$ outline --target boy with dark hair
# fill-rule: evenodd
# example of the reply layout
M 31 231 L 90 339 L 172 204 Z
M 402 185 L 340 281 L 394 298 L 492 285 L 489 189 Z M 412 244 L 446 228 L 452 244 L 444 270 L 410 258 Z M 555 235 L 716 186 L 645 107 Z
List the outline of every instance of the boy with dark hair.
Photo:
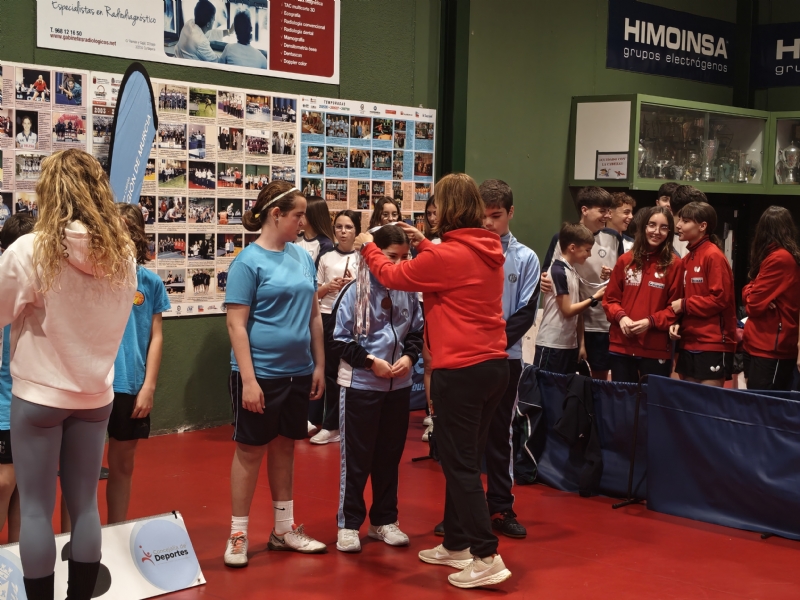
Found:
M 10 415 L 12 380 L 10 373 L 10 344 L 11 326 L 10 324 L 0 330 L 0 529 L 8 517 L 8 544 L 19 541 L 20 519 L 19 495 L 16 490 L 16 485 L 10 436 Z M 0 254 L 4 251 L 20 237 L 33 231 L 35 219 L 30 213 L 17 213 L 6 220 L 0 232 Z
M 612 199 L 611 194 L 604 189 L 594 186 L 587 186 L 578 192 L 576 203 L 580 216 L 580 224 L 584 225 L 594 236 L 594 245 L 590 256 L 583 262 L 575 264 L 574 269 L 580 283 L 580 299 L 589 299 L 607 282 L 619 256 L 624 254 L 623 238 L 619 233 L 605 227 L 611 213 Z M 585 353 L 591 369 L 592 378 L 607 380 L 609 369 L 609 331 L 610 325 L 602 307 L 598 302 L 592 304 L 583 316 Z M 552 241 L 544 262 L 543 270 L 547 270 L 552 262 L 562 256 L 557 233 Z M 552 283 L 547 276 L 543 275 L 541 285 L 542 293 L 552 293 Z
M 583 314 L 588 308 L 599 306 L 605 291 L 604 287 L 585 300 L 580 300 L 581 279 L 576 271 L 576 267 L 583 265 L 592 254 L 593 248 L 596 244 L 595 236 L 585 225 L 564 223 L 557 239 L 559 252 L 549 268 L 550 290 L 544 292 L 543 315 L 537 336 L 534 364 L 544 370 L 565 374 L 574 373 L 579 359 L 585 354 Z
M 670 206 L 677 223 L 679 214 L 683 207 L 692 202 L 699 202 L 708 203 L 706 195 L 698 189 L 690 185 L 676 185 L 672 193 Z M 676 232 L 674 236 L 673 245 L 674 251 L 682 258 L 689 254 L 688 243 L 680 240 L 680 235 Z
M 671 205 L 671 199 L 674 192 L 681 184 L 674 182 L 667 182 L 661 185 L 657 193 L 656 206 L 664 207 L 669 209 L 676 215 L 677 211 L 675 211 Z
M 632 248 L 634 240 L 632 236 L 626 234 L 630 224 L 634 217 L 633 210 L 636 206 L 636 200 L 624 192 L 615 192 L 612 196 L 612 203 L 611 216 L 608 222 L 608 226 L 619 233 L 623 239 L 623 245 L 626 252 Z
M 510 375 L 508 387 L 495 412 L 490 425 L 485 453 L 487 473 L 487 500 L 492 521 L 492 527 L 509 537 L 520 538 L 527 536 L 525 527 L 517 522 L 513 509 L 514 497 L 511 493 L 513 482 L 509 467 L 513 462 L 513 444 L 509 434 L 513 421 L 518 384 L 522 369 L 522 338 L 533 325 L 537 312 L 539 295 L 540 264 L 537 256 L 532 250 L 518 241 L 510 231 L 510 222 L 514 215 L 513 192 L 506 182 L 496 179 L 489 179 L 481 184 L 479 191 L 485 205 L 484 228 L 499 235 L 505 257 L 504 270 L 503 317 L 506 321 L 507 351 L 509 358 Z

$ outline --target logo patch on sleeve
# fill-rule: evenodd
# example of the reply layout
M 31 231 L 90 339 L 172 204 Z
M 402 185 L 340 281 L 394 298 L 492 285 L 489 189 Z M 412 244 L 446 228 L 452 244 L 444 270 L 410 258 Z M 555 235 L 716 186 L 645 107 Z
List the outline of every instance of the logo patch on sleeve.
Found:
M 145 298 L 144 293 L 138 290 L 137 290 L 134 296 L 133 301 L 133 305 L 136 306 L 140 306 L 144 304 Z

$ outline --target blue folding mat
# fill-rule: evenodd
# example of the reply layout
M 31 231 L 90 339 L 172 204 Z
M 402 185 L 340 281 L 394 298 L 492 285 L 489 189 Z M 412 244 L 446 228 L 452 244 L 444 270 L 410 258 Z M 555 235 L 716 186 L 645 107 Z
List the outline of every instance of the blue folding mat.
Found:
M 647 508 L 660 512 L 735 528 L 773 534 L 800 541 L 800 403 L 798 393 L 762 393 L 715 388 L 659 377 L 651 377 L 648 402 Z
M 594 401 L 596 420 L 602 453 L 603 469 L 598 492 L 611 497 L 626 497 L 629 473 L 636 400 L 638 385 L 592 380 L 591 388 Z M 570 492 L 579 492 L 579 477 L 585 461 L 573 452 L 565 440 L 553 430 L 554 426 L 563 414 L 563 402 L 566 392 L 567 376 L 539 370 L 530 366 L 525 369 L 522 379 L 536 376 L 544 415 L 538 429 L 533 435 L 538 437 L 536 459 L 538 470 L 537 480 L 557 489 Z M 643 385 L 642 392 L 632 496 L 643 497 L 646 493 L 647 393 L 648 385 Z M 533 400 L 522 396 L 534 387 L 520 383 L 520 403 L 528 403 Z

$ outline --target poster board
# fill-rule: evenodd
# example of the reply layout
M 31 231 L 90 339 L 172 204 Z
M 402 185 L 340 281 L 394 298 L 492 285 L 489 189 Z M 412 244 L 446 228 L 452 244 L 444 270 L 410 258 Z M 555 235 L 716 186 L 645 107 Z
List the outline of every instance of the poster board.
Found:
M 146 266 L 163 280 L 172 306 L 164 317 L 222 314 L 229 265 L 242 249 L 256 240 L 259 234 L 244 231 L 241 215 L 254 204 L 260 190 L 274 179 L 288 180 L 309 196 L 312 192 L 325 198 L 332 213 L 345 209 L 360 211 L 366 226 L 377 198 L 384 195 L 400 199 L 403 218 L 422 228 L 424 207 L 433 187 L 436 115 L 434 110 L 345 100 L 304 97 L 252 88 L 245 89 L 151 78 L 159 126 L 149 154 L 140 200 L 151 251 Z M 20 101 L 21 110 L 37 109 L 37 127 L 52 132 L 41 144 L 47 150 L 15 148 L 15 123 L 7 135 L 0 134 L 0 151 L 3 155 L 2 199 L 8 213 L 16 212 L 18 200 L 21 209 L 35 210 L 35 171 L 21 165 L 19 178 L 14 177 L 17 156 L 32 153 L 44 156 L 62 148 L 79 147 L 93 154 L 103 164 L 107 163 L 112 125 L 122 74 L 2 63 L 3 81 L 0 115 L 14 118 L 17 70 L 35 81 L 41 70 L 55 82 L 58 74 L 71 74 L 82 81 L 80 105 L 66 107 L 86 124 L 78 142 L 63 141 L 52 127 L 64 112 L 50 84 L 50 101 Z
M 179 511 L 102 527 L 102 560 L 93 598 L 120 600 L 139 600 L 201 585 L 206 583 L 182 516 Z M 0 547 L 0 598 L 11 600 L 26 600 L 18 543 Z M 69 546 L 71 534 L 56 535 L 55 597 L 65 598 L 67 589 Z
M 339 84 L 340 0 L 143 0 L 133 3 L 128 0 L 83 0 L 77 3 L 37 0 L 37 45 L 44 48 L 211 69 L 332 84 Z M 205 29 L 201 29 L 198 18 L 209 22 Z

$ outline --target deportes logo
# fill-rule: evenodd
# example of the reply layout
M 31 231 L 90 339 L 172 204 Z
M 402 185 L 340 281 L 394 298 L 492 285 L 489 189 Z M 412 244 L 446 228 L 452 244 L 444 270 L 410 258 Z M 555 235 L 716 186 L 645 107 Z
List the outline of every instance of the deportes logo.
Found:
M 508 276 L 508 280 L 512 283 L 513 283 L 517 282 L 518 278 L 519 277 L 515 274 L 511 274 Z
M 178 524 L 171 515 L 164 518 L 160 518 L 137 524 L 131 532 L 131 551 L 138 569 L 142 576 L 153 585 L 167 592 L 183 589 L 195 583 L 200 574 L 200 566 L 186 530 Z
M 140 306 L 144 304 L 145 298 L 144 294 L 141 291 L 137 290 L 134 296 L 133 303 L 134 306 Z

